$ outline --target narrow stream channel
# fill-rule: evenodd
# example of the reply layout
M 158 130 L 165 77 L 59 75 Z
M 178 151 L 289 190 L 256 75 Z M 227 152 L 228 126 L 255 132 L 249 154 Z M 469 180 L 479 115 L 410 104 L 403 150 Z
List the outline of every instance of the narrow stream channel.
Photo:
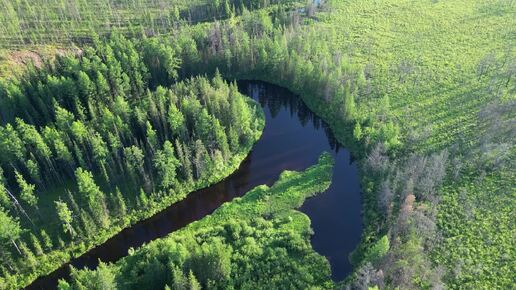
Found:
M 344 279 L 353 270 L 347 258 L 359 242 L 362 231 L 361 210 L 362 206 L 358 170 L 348 150 L 339 147 L 327 125 L 307 108 L 299 97 L 284 89 L 267 83 L 252 81 L 241 81 L 239 85 L 240 91 L 258 101 L 264 109 L 266 116 L 266 125 L 262 137 L 236 172 L 217 184 L 189 194 L 188 197 L 150 218 L 125 229 L 107 241 L 46 276 L 39 278 L 25 289 L 55 289 L 59 279 L 69 277 L 69 265 L 79 268 L 95 268 L 98 264 L 99 259 L 105 262 L 114 262 L 127 255 L 129 247 L 136 248 L 152 240 L 163 237 L 172 232 L 211 213 L 222 204 L 244 194 L 255 186 L 263 184 L 272 185 L 283 170 L 302 170 L 316 163 L 318 158 L 323 151 L 331 152 L 335 160 L 332 184 L 327 191 L 305 201 L 301 210 L 310 217 L 314 231 L 311 242 L 314 249 L 330 261 L 332 272 L 332 278 L 337 281 Z

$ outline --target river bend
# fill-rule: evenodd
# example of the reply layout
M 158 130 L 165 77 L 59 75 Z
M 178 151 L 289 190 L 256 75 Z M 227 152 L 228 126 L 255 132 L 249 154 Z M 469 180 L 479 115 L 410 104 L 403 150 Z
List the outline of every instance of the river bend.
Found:
M 348 150 L 339 146 L 328 127 L 323 121 L 307 108 L 300 98 L 287 90 L 270 84 L 254 81 L 242 81 L 238 83 L 240 91 L 258 101 L 265 110 L 266 124 L 262 137 L 255 145 L 252 151 L 233 174 L 216 184 L 189 194 L 184 200 L 172 205 L 163 211 L 124 230 L 105 242 L 48 275 L 39 278 L 26 289 L 56 289 L 58 279 L 68 277 L 70 264 L 77 268 L 96 268 L 99 259 L 105 262 L 113 262 L 127 255 L 129 247 L 136 248 L 152 240 L 163 237 L 172 232 L 211 213 L 222 204 L 244 194 L 256 186 L 263 184 L 272 185 L 283 170 L 302 170 L 316 163 L 321 153 L 326 150 L 333 155 L 335 162 L 332 183 L 328 190 L 305 201 L 300 210 L 310 217 L 314 233 L 311 242 L 314 249 L 329 260 L 332 271 L 332 278 L 337 281 L 344 279 L 352 270 L 348 257 L 359 242 L 362 231 L 361 211 L 362 207 L 358 170 Z

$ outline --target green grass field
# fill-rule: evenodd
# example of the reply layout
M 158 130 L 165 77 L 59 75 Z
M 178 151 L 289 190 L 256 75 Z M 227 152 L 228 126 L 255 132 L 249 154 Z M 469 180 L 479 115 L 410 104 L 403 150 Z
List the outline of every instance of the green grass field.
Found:
M 324 15 L 317 25 L 324 29 L 334 29 L 339 39 L 337 46 L 355 63 L 363 65 L 370 76 L 372 91 L 359 102 L 362 112 L 382 110 L 384 96 L 388 95 L 392 113 L 402 128 L 404 144 L 403 152 L 433 152 L 447 148 L 463 163 L 460 180 L 449 179 L 439 193 L 441 201 L 438 207 L 437 224 L 441 238 L 439 245 L 432 252 L 432 262 L 437 266 L 443 266 L 447 271 L 444 279 L 450 288 L 492 289 L 510 287 L 514 280 L 516 254 L 514 250 L 515 224 L 515 157 L 514 140 L 509 140 L 511 123 L 515 118 L 514 106 L 515 96 L 514 69 L 515 63 L 516 7 L 513 1 L 405 1 L 382 0 L 378 1 L 331 1 L 332 12 Z M 503 166 L 487 170 L 482 166 L 490 162 L 488 153 L 482 149 L 487 135 L 491 135 L 489 142 L 506 144 L 509 149 L 500 157 L 506 161 Z M 480 113 L 489 103 L 497 103 L 506 108 L 505 127 L 493 127 Z M 449 165 L 449 176 L 454 169 Z
M 375 90 L 366 101 L 365 110 L 379 110 L 377 98 L 388 95 L 393 112 L 405 130 L 406 138 L 413 131 L 425 131 L 429 137 L 413 144 L 408 150 L 418 150 L 429 151 L 453 145 L 457 140 L 474 141 L 478 135 L 477 114 L 482 107 L 493 100 L 514 98 L 514 91 L 490 92 L 490 78 L 495 72 L 494 66 L 486 76 L 479 77 L 477 73 L 479 62 L 491 54 L 500 61 L 504 58 L 509 59 L 498 72 L 510 69 L 514 65 L 516 21 L 516 7 L 509 1 L 418 1 L 381 0 L 377 1 L 332 1 L 332 13 L 325 15 L 320 26 L 334 28 L 339 39 L 338 47 L 349 56 L 350 60 L 371 70 L 371 81 Z

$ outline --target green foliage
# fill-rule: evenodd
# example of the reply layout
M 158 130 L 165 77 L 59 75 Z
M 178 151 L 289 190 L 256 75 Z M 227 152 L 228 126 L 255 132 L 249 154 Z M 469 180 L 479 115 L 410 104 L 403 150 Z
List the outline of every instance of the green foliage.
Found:
M 166 140 L 163 146 L 163 150 L 157 152 L 154 158 L 154 163 L 160 177 L 161 181 L 161 186 L 164 188 L 169 188 L 176 182 L 176 168 L 180 165 L 178 160 L 175 155 L 173 144 Z
M 45 230 L 41 230 L 41 236 L 42 238 L 45 251 L 49 252 L 53 247 L 53 243 L 50 237 L 46 232 Z
M 382 258 L 386 255 L 389 250 L 390 246 L 389 240 L 387 236 L 386 235 L 382 237 L 371 247 L 370 247 L 365 255 L 364 262 L 376 263 Z
M 43 249 L 40 243 L 38 238 L 33 234 L 31 232 L 31 235 L 30 235 L 32 247 L 34 251 L 37 256 L 40 256 L 44 254 Z
M 155 39 L 128 40 L 115 32 L 108 40 L 94 42 L 92 47 L 84 47 L 81 56 L 59 56 L 47 66 L 29 68 L 24 74 L 12 78 L 0 87 L 0 154 L 1 184 L 0 201 L 8 217 L 21 215 L 21 227 L 46 231 L 45 247 L 36 247 L 30 233 L 20 235 L 24 243 L 34 246 L 36 254 L 17 255 L 17 248 L 7 247 L 0 271 L 2 275 L 16 275 L 20 280 L 11 286 L 25 285 L 30 279 L 57 266 L 70 258 L 70 254 L 83 252 L 101 242 L 121 229 L 185 197 L 187 193 L 218 181 L 235 170 L 259 137 L 264 125 L 264 117 L 259 106 L 237 92 L 236 85 L 227 83 L 219 77 L 213 80 L 198 77 L 183 81 L 176 81 L 179 62 L 173 47 Z M 233 144 L 229 146 L 227 136 L 233 123 L 239 129 L 232 132 Z M 60 241 L 59 250 L 52 247 L 52 239 Z M 29 264 L 17 263 L 27 257 L 35 261 Z M 142 188 L 140 193 L 133 188 Z
M 512 180 L 514 147 L 512 130 L 514 89 L 514 50 L 507 35 L 513 34 L 512 5 L 506 1 L 401 2 L 393 0 L 367 1 L 330 1 L 331 12 L 312 16 L 313 5 L 307 5 L 308 20 L 280 5 L 272 9 L 249 13 L 276 1 L 196 1 L 168 3 L 158 9 L 151 3 L 118 4 L 77 2 L 77 15 L 93 15 L 89 9 L 96 9 L 97 17 L 78 17 L 47 0 L 49 9 L 38 11 L 24 3 L 3 3 L 4 45 L 92 39 L 95 48 L 83 48 L 79 58 L 57 57 L 57 62 L 39 71 L 29 67 L 27 76 L 8 83 L 0 82 L 0 166 L 6 178 L 0 183 L 0 201 L 8 207 L 7 189 L 25 189 L 25 203 L 53 208 L 54 195 L 36 200 L 28 192 L 48 192 L 43 187 L 68 180 L 79 166 L 92 173 L 104 204 L 99 212 L 80 208 L 80 226 L 92 236 L 108 213 L 103 191 L 111 191 L 100 180 L 122 186 L 122 199 L 117 192 L 116 205 L 126 204 L 129 213 L 135 204 L 153 196 L 144 192 L 167 190 L 174 202 L 186 191 L 217 180 L 212 173 L 235 165 L 239 152 L 247 152 L 261 128 L 253 107 L 220 77 L 219 71 L 227 78 L 249 78 L 269 81 L 287 87 L 301 96 L 311 109 L 326 120 L 340 142 L 349 145 L 362 158 L 364 175 L 365 229 L 363 242 L 353 259 L 360 268 L 359 280 L 378 276 L 360 260 L 369 260 L 383 268 L 387 287 L 416 288 L 442 287 L 441 279 L 450 287 L 506 288 L 511 284 L 512 232 Z M 164 288 L 164 277 L 175 276 L 178 284 L 198 287 L 198 273 L 178 267 L 184 260 L 174 266 L 152 263 L 156 275 L 148 278 Z M 177 26 L 170 36 L 130 41 L 115 33 L 105 44 L 96 37 L 84 36 L 87 25 L 103 34 L 110 30 L 113 17 L 124 35 L 161 33 Z M 187 16 L 193 21 L 229 16 L 229 21 L 187 26 L 178 23 Z M 216 74 L 212 81 L 196 78 L 167 87 L 177 80 L 199 74 Z M 124 188 L 128 172 L 134 177 L 125 187 L 145 188 L 142 198 Z M 233 239 L 221 248 L 235 256 Z M 202 258 L 202 238 L 191 242 Z M 14 182 L 17 174 L 26 178 L 25 187 Z M 449 173 L 446 188 L 439 188 L 447 168 Z M 445 149 L 454 146 L 449 165 Z M 443 236 L 442 245 L 435 242 L 438 230 Z M 201 284 L 218 283 L 201 276 Z M 273 253 L 282 262 L 289 260 L 280 253 Z M 251 238 L 245 252 L 255 249 Z M 48 25 L 33 24 L 43 18 Z M 227 233 L 215 232 L 216 238 Z
M 450 184 L 443 189 L 443 199 L 439 207 L 437 224 L 443 235 L 443 240 L 432 253 L 432 257 L 435 262 L 445 266 L 451 275 L 449 281 L 449 285 L 454 288 L 466 287 L 475 288 L 510 288 L 513 283 L 512 278 L 516 267 L 513 262 L 516 255 L 516 251 L 513 245 L 516 232 L 514 225 L 515 215 L 516 197 L 512 180 L 514 180 L 514 171 L 510 172 L 498 172 L 490 174 L 480 181 L 470 177 L 457 184 Z
M 165 238 L 151 242 L 113 265 L 103 265 L 94 271 L 89 270 L 73 271 L 70 283 L 72 289 L 80 289 L 84 286 L 89 289 L 161 289 L 168 285 L 171 289 L 232 288 L 238 289 L 242 288 L 259 289 L 266 287 L 275 289 L 296 288 L 331 288 L 332 284 L 328 262 L 311 248 L 309 238 L 311 231 L 308 217 L 294 209 L 301 205 L 306 198 L 327 188 L 331 180 L 333 161 L 329 154 L 325 153 L 319 158 L 319 163 L 301 172 L 283 172 L 279 180 L 270 188 L 264 185 L 255 188 L 242 197 L 223 205 L 211 215 L 189 225 Z M 106 280 L 110 280 L 109 288 L 100 288 Z
M 1 207 L 0 210 L 0 239 L 3 247 L 5 247 L 12 243 L 17 248 L 16 241 L 19 237 L 22 231 L 18 220 L 11 217 L 5 213 Z
M 356 122 L 355 126 L 353 130 L 353 137 L 354 137 L 356 141 L 360 141 L 362 138 L 363 134 L 362 129 L 360 123 Z
M 115 278 L 115 274 L 113 270 L 101 261 L 99 265 L 95 271 L 87 270 L 80 270 L 72 269 L 71 277 L 74 281 L 74 285 L 70 286 L 67 282 L 63 281 L 59 281 L 59 289 L 83 289 L 106 290 L 113 290 L 117 289 Z
M 23 200 L 28 204 L 32 206 L 37 207 L 38 198 L 37 197 L 34 193 L 35 187 L 34 185 L 27 183 L 22 175 L 17 171 L 15 171 L 16 180 L 20 189 L 20 196 L 22 200 Z
M 331 1 L 332 12 L 320 14 L 316 29 L 336 29 L 336 49 L 363 68 L 366 82 L 357 101 L 359 124 L 366 143 L 369 135 L 373 145 L 379 141 L 398 154 L 391 156 L 389 166 L 396 169 L 387 183 L 377 176 L 371 179 L 369 167 L 364 166 L 365 230 L 363 240 L 362 255 L 373 247 L 376 241 L 388 231 L 395 236 L 390 236 L 390 253 L 381 262 L 387 288 L 426 288 L 431 287 L 464 288 L 507 288 L 511 279 L 511 269 L 506 258 L 515 254 L 506 251 L 515 247 L 508 243 L 512 224 L 507 218 L 508 208 L 512 206 L 510 184 L 512 167 L 500 166 L 509 158 L 514 143 L 506 139 L 515 137 L 506 124 L 510 117 L 501 111 L 515 111 L 508 99 L 514 96 L 514 79 L 507 78 L 506 71 L 513 67 L 514 49 L 506 35 L 513 33 L 513 5 L 506 1 L 433 1 L 407 2 L 391 0 L 375 1 Z M 427 154 L 426 158 L 418 160 L 431 163 L 432 155 L 446 148 L 451 148 L 444 188 L 435 188 L 436 198 L 429 201 L 415 179 L 405 179 L 406 173 L 414 170 L 414 159 L 410 159 L 410 153 Z M 397 209 L 402 208 L 406 194 L 411 192 L 417 196 L 413 211 L 407 215 Z M 444 236 L 441 242 L 435 236 Z M 398 216 L 408 220 L 408 224 Z
M 109 34 L 112 30 L 117 29 L 128 35 L 147 35 L 166 34 L 181 25 L 232 17 L 235 13 L 240 14 L 245 11 L 263 8 L 280 3 L 285 6 L 292 5 L 302 1 L 289 0 L 285 1 L 273 0 L 269 1 L 253 0 L 248 1 L 234 0 L 217 1 L 197 0 L 174 0 L 161 3 L 147 0 L 140 1 L 132 0 L 128 1 L 100 0 L 87 1 L 79 0 L 63 3 L 57 0 L 45 1 L 39 1 L 32 2 L 2 2 L 0 17 L 3 24 L 0 30 L 0 47 L 14 48 L 25 45 L 48 44 L 61 43 L 59 44 L 85 43 L 98 41 L 98 37 L 94 36 L 92 32 L 100 34 Z
M 72 226 L 72 219 L 73 221 L 72 213 L 69 209 L 66 203 L 65 203 L 61 201 L 56 201 L 55 203 L 56 207 L 56 211 L 60 220 L 62 223 L 64 232 L 69 234 L 73 237 L 75 234 L 75 232 Z
M 169 85 L 178 77 L 177 70 L 180 66 L 180 59 L 175 56 L 175 52 L 171 47 L 159 42 L 158 38 L 152 38 L 145 42 L 143 48 L 142 57 L 151 75 L 151 87 L 155 86 L 156 84 Z

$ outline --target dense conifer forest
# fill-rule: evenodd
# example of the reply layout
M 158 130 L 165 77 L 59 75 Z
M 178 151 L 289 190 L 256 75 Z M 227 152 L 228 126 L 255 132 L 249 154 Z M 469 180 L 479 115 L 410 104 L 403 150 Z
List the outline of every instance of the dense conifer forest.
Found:
M 180 62 L 172 50 L 150 40 L 136 46 L 133 42 L 120 35 L 113 35 L 106 41 L 84 50 L 79 57 L 61 57 L 41 68 L 32 67 L 19 79 L 11 80 L 3 92 L 1 111 L 3 125 L 0 129 L 2 219 L 10 230 L 2 233 L 2 239 L 9 244 L 2 251 L 2 261 L 5 271 L 36 273 L 43 265 L 56 263 L 47 254 L 63 260 L 70 254 L 83 251 L 111 234 L 113 226 L 120 227 L 149 215 L 165 204 L 182 199 L 188 192 L 216 181 L 235 168 L 259 136 L 263 127 L 263 117 L 258 106 L 238 92 L 235 84 L 226 83 L 218 73 L 213 79 L 195 77 L 172 83 L 177 77 L 177 68 Z
M 102 263 L 95 269 L 73 269 L 70 278 L 59 280 L 59 289 L 372 289 L 508 289 L 514 285 L 516 219 L 514 126 L 516 113 L 514 28 L 516 7 L 512 1 L 368 1 L 201 1 L 112 1 L 6 1 L 0 5 L 0 289 L 18 289 L 51 272 L 128 227 L 187 197 L 190 192 L 215 184 L 237 170 L 262 134 L 266 121 L 260 104 L 239 93 L 235 80 L 259 80 L 282 86 L 297 94 L 308 107 L 326 122 L 339 144 L 349 149 L 359 165 L 362 195 L 363 231 L 360 244 L 349 256 L 354 271 L 343 281 L 332 281 L 329 260 L 315 252 L 310 242 L 312 232 L 309 218 L 297 210 L 306 198 L 325 191 L 334 177 L 331 157 L 324 153 L 316 164 L 302 172 L 284 172 L 273 186 L 260 186 L 225 204 L 212 214 L 130 252 L 116 263 Z

